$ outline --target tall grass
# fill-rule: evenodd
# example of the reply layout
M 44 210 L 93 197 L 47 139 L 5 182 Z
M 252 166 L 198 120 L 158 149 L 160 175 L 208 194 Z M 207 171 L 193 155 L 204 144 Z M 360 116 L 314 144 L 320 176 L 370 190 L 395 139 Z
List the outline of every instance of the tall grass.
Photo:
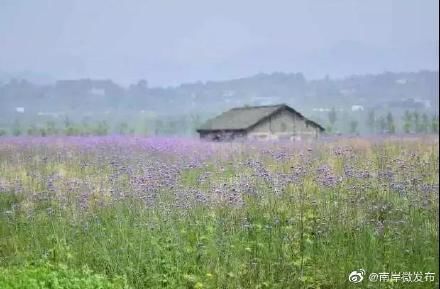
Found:
M 63 264 L 71 268 L 81 268 L 86 265 L 94 271 L 112 278 L 124 276 L 133 288 L 438 288 L 438 212 L 438 143 L 437 139 L 393 140 L 346 140 L 308 145 L 276 144 L 210 144 L 177 140 L 110 139 L 106 138 L 90 139 L 61 138 L 48 140 L 34 139 L 0 139 L 0 266 L 11 267 L 42 263 Z M 375 283 L 365 280 L 357 285 L 348 281 L 348 273 L 361 268 L 370 272 L 435 272 L 436 282 L 406 283 Z

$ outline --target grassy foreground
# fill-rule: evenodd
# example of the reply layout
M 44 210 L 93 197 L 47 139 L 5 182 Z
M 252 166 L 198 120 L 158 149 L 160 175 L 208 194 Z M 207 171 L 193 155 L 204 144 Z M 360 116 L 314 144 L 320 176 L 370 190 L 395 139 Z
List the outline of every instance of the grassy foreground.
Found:
M 48 278 L 46 272 L 61 272 L 63 287 L 28 287 L 35 288 L 387 288 L 438 288 L 439 258 L 438 237 L 439 207 L 438 203 L 439 173 L 438 138 L 390 139 L 350 139 L 312 144 L 272 143 L 213 144 L 181 139 L 101 138 L 0 138 L 0 274 L 0 286 L 13 283 L 12 278 L 40 283 Z M 411 282 L 374 282 L 367 280 L 371 272 L 435 272 L 435 281 Z M 363 281 L 356 284 L 348 282 L 350 272 L 360 269 L 367 271 Z M 69 287 L 70 277 L 87 281 L 90 287 Z

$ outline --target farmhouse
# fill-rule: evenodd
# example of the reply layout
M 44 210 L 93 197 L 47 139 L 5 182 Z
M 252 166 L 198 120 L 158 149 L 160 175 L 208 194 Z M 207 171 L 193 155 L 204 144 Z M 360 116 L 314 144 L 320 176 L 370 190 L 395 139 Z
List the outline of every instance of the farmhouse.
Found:
M 197 130 L 202 140 L 225 141 L 237 139 L 281 140 L 302 140 L 318 138 L 320 134 L 324 131 L 324 128 L 318 124 L 306 118 L 301 114 L 292 108 L 284 104 L 277 105 L 245 107 L 233 108 L 212 119 L 208 120 L 204 125 Z

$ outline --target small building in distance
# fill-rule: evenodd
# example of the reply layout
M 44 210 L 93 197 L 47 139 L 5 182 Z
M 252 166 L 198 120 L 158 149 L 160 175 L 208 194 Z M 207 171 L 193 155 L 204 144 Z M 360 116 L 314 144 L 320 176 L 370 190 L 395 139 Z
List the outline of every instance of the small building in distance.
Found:
M 204 125 L 197 129 L 201 139 L 215 141 L 228 141 L 238 139 L 277 140 L 308 140 L 318 138 L 324 130 L 322 126 L 315 122 L 308 119 L 292 108 L 284 104 L 277 105 L 259 106 L 233 108 L 212 119 L 208 120 Z

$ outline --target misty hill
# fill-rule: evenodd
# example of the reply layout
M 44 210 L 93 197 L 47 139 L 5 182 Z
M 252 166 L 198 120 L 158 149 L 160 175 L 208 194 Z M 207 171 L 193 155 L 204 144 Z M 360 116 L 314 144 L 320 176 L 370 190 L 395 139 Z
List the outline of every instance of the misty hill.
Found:
M 46 85 L 36 84 L 26 80 L 12 80 L 0 84 L 0 124 L 10 123 L 18 118 L 31 120 L 35 118 L 52 118 L 60 120 L 67 118 L 78 121 L 85 119 L 128 121 L 136 115 L 142 115 L 148 118 L 166 118 L 177 119 L 181 117 L 190 116 L 199 122 L 220 112 L 235 106 L 285 103 L 318 121 L 325 122 L 329 109 L 334 108 L 343 113 L 352 113 L 354 109 L 365 111 L 373 110 L 386 111 L 401 114 L 406 110 L 419 110 L 438 115 L 439 92 L 438 71 L 418 71 L 420 72 L 385 73 L 374 75 L 356 75 L 341 79 L 326 78 L 315 80 L 308 80 L 300 73 L 283 73 L 259 74 L 249 77 L 225 81 L 188 83 L 173 87 L 149 87 L 146 79 L 125 88 L 110 80 L 81 79 L 77 80 L 62 80 Z
M 16 107 L 26 107 L 29 112 L 45 112 L 74 111 L 80 113 L 86 111 L 95 112 L 113 110 L 148 110 L 158 114 L 181 113 L 204 111 L 216 111 L 233 106 L 248 104 L 256 105 L 286 102 L 302 110 L 307 110 L 319 107 L 345 107 L 353 105 L 363 105 L 367 107 L 375 107 L 390 104 L 394 106 L 403 106 L 412 100 L 422 103 L 426 108 L 437 109 L 439 96 L 438 72 L 423 71 L 412 73 L 386 73 L 375 75 L 365 75 L 353 76 L 342 79 L 334 79 L 306 80 L 301 73 L 284 73 L 260 74 L 250 77 L 226 81 L 182 84 L 176 87 L 148 87 L 148 83 L 144 80 L 125 88 L 109 80 L 97 80 L 87 79 L 58 81 L 52 85 L 37 85 L 25 80 L 13 80 L 0 85 L 0 111 L 7 114 L 14 111 Z

